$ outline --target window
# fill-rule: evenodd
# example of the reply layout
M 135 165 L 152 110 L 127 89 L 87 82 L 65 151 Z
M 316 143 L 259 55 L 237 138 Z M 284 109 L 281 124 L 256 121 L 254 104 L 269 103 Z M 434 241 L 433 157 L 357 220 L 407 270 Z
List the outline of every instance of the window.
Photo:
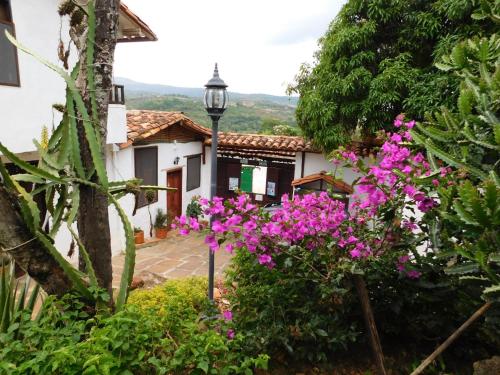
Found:
M 5 35 L 6 29 L 11 35 L 15 35 L 14 25 L 12 21 L 12 14 L 9 0 L 0 0 L 0 85 L 16 86 L 20 86 L 17 51 L 17 48 L 10 43 Z
M 158 151 L 157 147 L 149 147 L 145 148 L 138 148 L 134 149 L 135 173 L 135 177 L 141 179 L 143 185 L 158 185 Z M 140 193 L 138 203 L 138 207 L 145 207 L 148 203 L 145 197 L 144 192 Z M 158 194 L 155 190 L 155 198 L 153 202 L 158 202 Z
M 187 157 L 187 177 L 186 192 L 200 187 L 201 171 L 201 155 L 191 156 Z

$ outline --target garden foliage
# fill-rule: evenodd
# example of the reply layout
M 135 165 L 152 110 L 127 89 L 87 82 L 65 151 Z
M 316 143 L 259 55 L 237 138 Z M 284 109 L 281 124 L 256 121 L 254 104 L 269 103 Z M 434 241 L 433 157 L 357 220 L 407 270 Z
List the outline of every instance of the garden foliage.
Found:
M 61 300 L 48 299 L 44 305 L 44 312 L 39 319 L 32 321 L 24 314 L 19 337 L 14 337 L 12 333 L 0 334 L 0 374 L 166 374 L 175 373 L 206 374 L 251 374 L 254 367 L 266 368 L 267 356 L 263 355 L 253 357 L 243 354 L 244 336 L 240 333 L 232 334 L 232 322 L 214 315 L 207 305 L 206 292 L 207 282 L 201 279 L 187 279 L 180 281 L 170 281 L 149 291 L 145 290 L 132 293 L 129 304 L 117 314 L 91 316 L 79 300 L 68 296 Z M 214 318 L 205 318 L 207 313 Z

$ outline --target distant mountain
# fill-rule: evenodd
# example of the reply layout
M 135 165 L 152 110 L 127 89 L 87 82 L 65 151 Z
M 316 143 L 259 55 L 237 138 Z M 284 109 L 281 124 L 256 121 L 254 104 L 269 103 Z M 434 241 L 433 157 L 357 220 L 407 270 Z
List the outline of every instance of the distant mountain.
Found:
M 220 130 L 247 133 L 258 133 L 264 131 L 268 132 L 275 124 L 286 125 L 296 129 L 295 112 L 297 98 L 292 98 L 260 94 L 243 94 L 229 92 L 230 98 L 229 106 L 220 122 Z M 125 94 L 127 109 L 138 109 L 172 111 L 181 111 L 196 122 L 207 127 L 211 127 L 211 122 L 207 115 L 202 102 L 203 88 L 186 88 L 163 85 L 139 83 L 125 78 L 116 78 L 115 83 L 125 85 Z
M 156 84 L 150 84 L 138 82 L 122 77 L 116 77 L 115 80 L 116 84 L 125 85 L 126 95 L 131 98 L 140 96 L 163 95 L 182 95 L 194 98 L 202 98 L 204 94 L 204 88 L 190 88 Z M 229 96 L 231 100 L 242 101 L 265 101 L 282 105 L 295 107 L 297 105 L 298 97 L 278 96 L 263 94 L 243 94 L 229 91 Z

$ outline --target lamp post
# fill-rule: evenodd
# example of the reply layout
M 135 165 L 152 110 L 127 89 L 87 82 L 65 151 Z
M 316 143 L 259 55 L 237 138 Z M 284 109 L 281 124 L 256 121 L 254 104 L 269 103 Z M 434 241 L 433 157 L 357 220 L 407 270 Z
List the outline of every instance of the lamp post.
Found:
M 227 86 L 219 76 L 217 64 L 216 62 L 213 76 L 205 86 L 204 102 L 205 108 L 212 121 L 211 165 L 210 197 L 211 201 L 217 193 L 216 191 L 217 183 L 217 158 L 218 136 L 218 122 L 227 108 L 228 100 Z M 211 301 L 213 300 L 214 284 L 214 252 L 209 248 L 209 275 L 208 296 Z M 213 222 L 213 216 L 210 220 L 210 226 Z

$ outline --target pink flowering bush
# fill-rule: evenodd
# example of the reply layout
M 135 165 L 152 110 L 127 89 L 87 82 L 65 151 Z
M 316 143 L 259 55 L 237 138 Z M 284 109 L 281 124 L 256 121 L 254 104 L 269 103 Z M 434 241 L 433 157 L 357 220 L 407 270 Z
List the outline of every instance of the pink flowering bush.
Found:
M 458 297 L 458 279 L 443 275 L 444 259 L 436 258 L 428 239 L 430 230 L 427 218 L 434 216 L 439 203 L 435 190 L 454 185 L 451 169 L 444 166 L 432 169 L 424 154 L 415 149 L 410 132 L 415 123 L 399 115 L 394 124 L 398 131 L 386 135 L 376 159 L 368 160 L 347 149 L 337 150 L 331 168 L 350 167 L 360 176 L 353 184 L 355 191 L 347 207 L 330 192 L 282 197 L 281 207 L 273 211 L 265 211 L 251 201 L 248 195 L 240 195 L 232 199 L 199 200 L 204 214 L 214 218 L 211 228 L 192 218 L 180 217 L 175 224 L 182 234 L 197 231 L 207 230 L 206 242 L 212 251 L 227 251 L 236 254 L 227 275 L 228 296 L 232 305 L 231 320 L 234 316 L 235 331 L 252 332 L 246 343 L 251 352 L 273 352 L 282 348 L 294 357 L 313 361 L 324 360 L 326 355 L 346 348 L 359 341 L 363 325 L 358 302 L 351 281 L 352 273 L 363 274 L 371 297 L 380 332 L 384 335 L 405 336 L 414 344 L 426 343 L 426 337 L 435 337 L 438 328 L 445 338 L 459 323 L 457 311 L 474 309 Z M 442 320 L 435 311 L 451 311 Z
M 412 139 L 409 131 L 414 125 L 414 121 L 404 122 L 402 117 L 398 117 L 394 125 L 402 128 L 400 133 L 387 134 L 387 139 L 381 148 L 378 163 L 369 165 L 352 152 L 341 150 L 336 153 L 334 164 L 352 168 L 362 175 L 356 183 L 357 189 L 348 208 L 328 192 L 291 197 L 283 195 L 280 208 L 272 212 L 267 212 L 251 202 L 250 197 L 244 194 L 226 201 L 217 197 L 210 201 L 200 198 L 203 213 L 214 218 L 210 231 L 205 240 L 212 251 L 223 249 L 231 253 L 237 249 L 243 249 L 255 255 L 259 264 L 272 269 L 275 265 L 274 256 L 288 252 L 294 245 L 310 251 L 325 249 L 332 255 L 332 262 L 347 261 L 366 264 L 369 260 L 392 252 L 389 256 L 395 259 L 394 266 L 402 273 L 411 278 L 418 278 L 420 272 L 414 269 L 408 253 L 416 248 L 400 248 L 406 237 L 414 237 L 419 228 L 417 216 L 406 214 L 410 211 L 429 212 L 437 203 L 422 186 L 423 179 L 430 179 L 434 185 L 440 183 L 431 173 L 430 167 L 421 153 L 414 153 L 404 144 Z M 204 229 L 196 218 L 180 217 L 176 224 L 183 235 Z M 447 174 L 444 168 L 440 175 Z

